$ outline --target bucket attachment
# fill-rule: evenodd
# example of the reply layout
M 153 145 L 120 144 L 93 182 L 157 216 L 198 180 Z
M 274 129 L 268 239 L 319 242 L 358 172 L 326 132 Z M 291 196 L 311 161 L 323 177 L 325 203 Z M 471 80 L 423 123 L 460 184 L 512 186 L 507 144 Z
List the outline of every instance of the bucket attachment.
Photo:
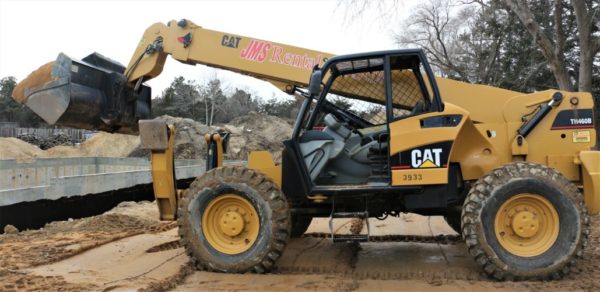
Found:
M 97 53 L 93 53 L 80 61 L 73 59 L 61 53 L 54 62 L 48 63 L 32 73 L 17 85 L 12 95 L 14 100 L 25 105 L 51 125 L 130 134 L 136 134 L 138 130 L 138 120 L 150 118 L 151 102 L 151 91 L 149 87 L 142 85 L 136 90 L 128 83 L 124 73 L 125 67 L 118 63 Z

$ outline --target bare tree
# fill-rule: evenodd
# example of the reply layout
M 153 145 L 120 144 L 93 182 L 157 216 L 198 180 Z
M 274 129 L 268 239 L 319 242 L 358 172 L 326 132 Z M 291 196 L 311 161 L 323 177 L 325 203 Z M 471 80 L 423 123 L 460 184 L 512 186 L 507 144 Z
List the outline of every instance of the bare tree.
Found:
M 419 5 L 412 14 L 404 23 L 403 30 L 395 34 L 396 42 L 402 46 L 416 46 L 424 49 L 427 53 L 433 66 L 437 67 L 441 73 L 449 77 L 469 82 L 491 84 L 496 78 L 492 69 L 498 57 L 500 46 L 505 36 L 501 34 L 489 34 L 482 27 L 481 17 L 502 17 L 501 13 L 483 5 L 467 4 L 455 1 L 429 0 Z
M 531 11 L 526 1 L 520 0 L 503 0 L 508 6 L 519 18 L 533 38 L 547 61 L 550 68 L 553 73 L 560 89 L 572 91 L 573 86 L 568 74 L 567 68 L 564 56 L 564 44 L 565 36 L 562 27 L 562 9 L 555 9 L 555 18 L 554 41 L 545 33 L 539 23 L 535 21 L 534 15 Z M 558 0 L 555 2 L 559 3 L 562 1 Z M 557 8 L 562 8 L 559 4 Z
M 526 0 L 503 0 L 506 4 L 519 18 L 527 30 L 533 38 L 547 61 L 552 71 L 560 89 L 571 91 L 575 90 L 574 80 L 570 78 L 565 60 L 566 53 L 565 46 L 566 35 L 563 29 L 563 18 L 565 11 L 562 0 L 554 0 L 554 15 L 553 27 L 544 27 L 537 21 Z M 579 70 L 577 86 L 579 91 L 592 91 L 592 70 L 594 59 L 600 50 L 600 37 L 594 34 L 594 27 L 598 22 L 600 10 L 598 2 L 594 1 L 572 0 L 571 4 L 573 7 L 577 23 L 579 54 Z M 552 31 L 551 35 L 548 31 Z
M 496 85 L 505 83 L 502 79 L 508 80 L 508 88 L 515 87 L 527 90 L 540 89 L 556 86 L 564 90 L 592 91 L 597 93 L 599 87 L 592 82 L 596 75 L 600 50 L 600 0 L 464 0 L 427 0 L 419 5 L 408 19 L 404 22 L 400 31 L 396 33 L 396 41 L 402 45 L 418 46 L 425 49 L 433 65 L 449 77 L 466 81 Z M 512 72 L 512 75 L 523 75 L 514 80 L 508 75 L 498 71 L 497 63 L 515 37 L 514 23 L 509 23 L 516 17 L 527 34 L 532 37 L 533 46 L 539 52 L 534 54 L 520 38 L 520 45 L 526 45 L 528 54 L 513 56 L 515 62 L 519 63 L 521 71 Z M 349 0 L 339 2 L 347 8 L 347 14 L 353 18 L 370 9 L 379 9 L 386 1 Z M 490 23 L 507 21 L 503 26 L 508 29 L 502 33 L 490 34 Z M 557 84 L 543 82 L 548 68 Z M 526 59 L 532 61 L 524 67 Z M 531 56 L 540 54 L 541 58 Z
M 451 5 L 449 1 L 433 0 L 428 0 L 426 3 L 419 5 L 415 11 L 405 23 L 406 30 L 395 34 L 396 41 L 401 45 L 421 47 L 425 49 L 429 56 L 430 62 L 444 72 L 452 71 L 457 73 L 462 80 L 469 81 L 468 73 L 456 63 L 457 56 L 460 50 L 457 40 L 461 27 L 461 23 L 451 16 Z
M 598 30 L 598 23 L 600 20 L 600 4 L 597 2 L 593 2 L 587 3 L 582 0 L 573 0 L 572 3 L 576 17 L 578 26 L 578 35 L 580 50 L 580 61 L 578 87 L 580 91 L 592 91 L 593 65 L 595 56 L 600 52 L 600 36 L 594 34 L 594 25 Z
M 220 108 L 226 98 L 221 87 L 221 80 L 216 77 L 216 74 L 215 77 L 207 82 L 207 84 L 200 88 L 201 99 L 204 101 L 205 113 L 205 121 L 206 125 L 211 126 L 215 122 L 216 111 L 225 110 Z

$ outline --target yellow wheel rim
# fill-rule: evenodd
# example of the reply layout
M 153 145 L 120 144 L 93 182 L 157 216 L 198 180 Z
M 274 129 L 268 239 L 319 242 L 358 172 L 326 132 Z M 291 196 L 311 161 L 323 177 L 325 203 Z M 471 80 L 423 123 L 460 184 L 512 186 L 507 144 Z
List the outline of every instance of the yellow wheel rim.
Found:
M 542 196 L 534 194 L 525 193 L 511 197 L 508 201 L 504 202 L 496 214 L 495 219 L 495 233 L 500 245 L 513 255 L 524 257 L 534 257 L 542 254 L 552 247 L 558 238 L 560 221 L 556 210 L 552 204 Z
M 254 243 L 258 236 L 260 225 L 259 216 L 255 209 L 249 201 L 238 195 L 228 194 L 217 197 L 209 203 L 202 217 L 202 231 L 205 237 L 211 246 L 218 251 L 227 254 L 238 254 L 248 250 Z

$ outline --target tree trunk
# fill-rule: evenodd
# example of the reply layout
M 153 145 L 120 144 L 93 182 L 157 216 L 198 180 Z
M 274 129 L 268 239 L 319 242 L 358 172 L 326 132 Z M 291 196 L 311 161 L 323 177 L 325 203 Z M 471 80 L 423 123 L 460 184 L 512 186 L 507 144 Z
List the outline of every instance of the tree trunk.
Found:
M 209 121 L 208 108 L 208 101 L 206 97 L 204 98 L 205 104 L 205 124 L 208 125 L 209 125 Z
M 215 99 L 211 98 L 211 109 L 210 118 L 210 122 L 209 126 L 212 126 L 214 117 L 214 110 L 215 106 L 214 104 L 214 100 Z
M 529 8 L 525 0 L 503 0 L 507 5 L 519 18 L 533 38 L 547 61 L 560 89 L 568 91 L 573 91 L 573 84 L 569 77 L 564 58 L 564 49 L 560 47 L 560 43 L 556 47 L 549 38 L 543 31 L 539 25 L 535 20 L 533 14 Z M 555 31 L 559 40 L 564 37 L 559 34 L 563 31 L 559 29 Z M 555 11 L 555 13 L 561 13 L 561 11 Z
M 600 40 L 592 35 L 592 27 L 593 27 L 591 11 L 588 10 L 584 0 L 573 0 L 572 3 L 577 22 L 578 32 L 578 38 L 580 49 L 580 61 L 578 87 L 579 91 L 591 92 L 592 88 L 592 70 L 594 58 L 600 49 Z

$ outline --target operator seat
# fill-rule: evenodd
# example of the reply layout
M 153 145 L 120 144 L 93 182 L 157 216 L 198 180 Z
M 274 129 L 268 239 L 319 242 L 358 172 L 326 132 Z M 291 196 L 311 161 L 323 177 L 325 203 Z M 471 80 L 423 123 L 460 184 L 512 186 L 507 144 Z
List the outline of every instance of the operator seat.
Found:
M 302 154 L 307 168 L 311 178 L 314 181 L 329 161 L 336 158 L 344 148 L 345 142 L 351 134 L 351 131 L 340 123 L 333 115 L 329 114 L 324 118 L 326 126 L 323 131 L 311 130 L 305 132 L 299 139 L 300 150 Z

